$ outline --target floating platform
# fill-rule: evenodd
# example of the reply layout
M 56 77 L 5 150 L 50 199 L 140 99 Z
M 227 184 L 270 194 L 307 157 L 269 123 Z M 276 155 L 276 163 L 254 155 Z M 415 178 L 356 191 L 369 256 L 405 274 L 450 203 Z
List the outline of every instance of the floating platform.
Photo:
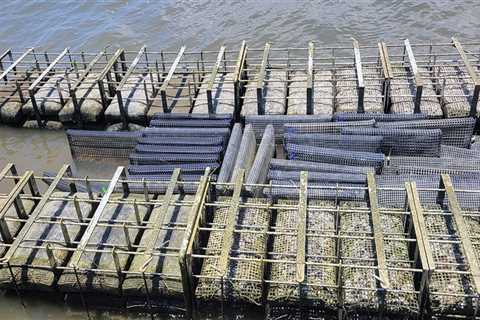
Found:
M 8 124 L 33 126 L 42 127 L 49 121 L 63 122 L 66 127 L 105 127 L 110 124 L 120 123 L 125 130 L 130 123 L 147 126 L 155 113 L 188 113 L 231 114 L 235 121 L 254 115 L 304 115 L 331 116 L 337 113 L 351 113 L 424 114 L 431 119 L 476 116 L 480 84 L 477 67 L 478 59 L 474 53 L 478 51 L 479 43 L 461 43 L 454 37 L 450 43 L 411 44 L 408 39 L 401 44 L 387 44 L 382 42 L 374 46 L 362 46 L 355 40 L 349 45 L 333 47 L 318 46 L 311 42 L 305 48 L 277 48 L 268 42 L 263 48 L 252 48 L 244 42 L 234 50 L 221 45 L 219 51 L 189 51 L 183 46 L 178 52 L 149 50 L 144 46 L 137 52 L 120 49 L 113 52 L 103 51 L 99 53 L 73 52 L 68 48 L 59 53 L 38 53 L 34 47 L 22 52 L 6 50 L 0 57 L 3 68 L 0 87 L 1 94 L 0 111 L 2 121 Z

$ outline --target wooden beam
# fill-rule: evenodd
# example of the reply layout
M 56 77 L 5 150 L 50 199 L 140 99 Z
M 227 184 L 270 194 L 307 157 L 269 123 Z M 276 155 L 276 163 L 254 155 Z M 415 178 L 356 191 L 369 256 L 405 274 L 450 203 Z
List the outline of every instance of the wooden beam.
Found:
M 363 113 L 365 112 L 364 107 L 364 97 L 365 87 L 363 75 L 363 70 L 362 66 L 360 50 L 358 41 L 355 39 L 353 39 L 354 59 L 357 78 L 358 101 L 358 105 L 357 110 L 358 113 Z
M 225 52 L 225 46 L 221 46 L 221 47 L 217 56 L 216 62 L 211 73 L 208 85 L 206 92 L 207 96 L 208 108 L 208 112 L 210 113 L 214 113 L 213 107 L 212 90 L 215 83 L 216 77 Z
M 0 76 L 0 80 L 3 80 L 10 71 L 15 69 L 20 62 L 29 54 L 33 51 L 34 48 L 30 48 L 26 51 L 17 59 L 4 71 L 2 73 Z
M 246 56 L 247 54 L 248 48 L 245 41 L 243 41 L 239 51 L 235 69 L 234 78 L 234 102 L 235 106 L 234 115 L 234 119 L 236 122 L 240 120 L 241 106 L 241 94 L 243 89 L 243 85 L 241 82 L 243 79 L 245 63 Z
M 267 42 L 265 46 L 258 76 L 256 80 L 257 100 L 258 115 L 264 115 L 265 113 L 264 92 L 266 68 L 268 63 L 268 59 L 271 46 L 271 44 Z
M 447 174 L 441 174 L 442 181 L 448 200 L 449 209 L 453 216 L 462 245 L 469 268 L 471 273 L 476 294 L 480 294 L 480 270 L 479 261 L 476 255 L 469 233 L 468 227 L 462 214 L 462 210 L 459 204 L 450 176 Z
M 7 213 L 13 203 L 20 201 L 19 205 L 21 212 L 19 212 L 19 217 L 23 215 L 23 218 L 27 218 L 27 214 L 25 210 L 21 204 L 21 201 L 18 196 L 22 193 L 24 188 L 29 182 L 33 178 L 34 172 L 31 170 L 29 170 L 24 173 L 19 182 L 16 183 L 14 187 L 10 192 L 7 197 L 0 205 L 0 219 L 3 219 Z
M 307 230 L 307 198 L 308 172 L 301 170 L 300 177 L 298 208 L 298 216 L 297 239 L 297 246 L 296 269 L 296 281 L 300 284 L 305 281 L 306 251 L 307 245 L 307 236 L 306 238 Z
M 466 68 L 468 73 L 474 84 L 474 91 L 472 97 L 471 105 L 470 116 L 477 116 L 477 106 L 479 98 L 480 88 L 480 81 L 478 76 L 475 70 L 472 66 L 460 42 L 454 37 L 452 37 L 452 41 L 454 46 L 457 50 Z
M 416 93 L 414 103 L 414 112 L 416 113 L 420 113 L 421 111 L 421 100 L 423 89 L 423 79 L 421 75 L 419 74 L 417 65 L 412 48 L 408 39 L 405 39 L 404 43 L 406 52 L 408 56 L 411 69 L 414 76 L 415 83 L 416 87 Z
M 375 246 L 377 261 L 379 281 L 382 289 L 388 289 L 390 286 L 387 267 L 386 260 L 384 244 L 384 234 L 383 234 L 379 208 L 378 209 L 377 189 L 376 185 L 375 176 L 373 173 L 368 173 L 367 178 L 368 185 L 369 203 L 371 213 L 373 228 Z
M 166 91 L 175 71 L 183 56 L 186 49 L 186 46 L 182 46 L 178 53 L 176 58 L 172 64 L 166 77 L 163 81 L 161 87 L 160 86 L 160 91 L 162 99 L 162 103 L 164 112 L 166 113 L 170 112 L 166 96 Z
M 40 83 L 51 71 L 64 56 L 69 53 L 69 48 L 67 47 L 57 56 L 53 62 L 49 64 L 49 65 L 42 73 L 30 86 L 28 90 L 31 91 L 35 90 L 36 88 Z
M 106 192 L 103 196 L 97 208 L 86 229 L 84 234 L 81 239 L 70 261 L 70 266 L 77 269 L 77 266 L 80 261 L 84 251 L 85 250 L 94 231 L 96 226 L 102 215 L 104 210 L 107 205 L 111 195 L 114 191 L 119 179 L 124 175 L 125 167 L 118 167 L 115 172 L 110 182 Z

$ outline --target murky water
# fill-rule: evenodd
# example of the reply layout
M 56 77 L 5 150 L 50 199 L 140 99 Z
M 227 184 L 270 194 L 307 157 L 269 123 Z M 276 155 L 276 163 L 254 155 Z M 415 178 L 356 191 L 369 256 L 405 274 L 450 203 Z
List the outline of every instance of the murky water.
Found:
M 199 1 L 195 0 L 183 1 L 164 0 L 160 1 L 20 1 L 2 1 L 2 13 L 0 17 L 0 52 L 9 47 L 20 49 L 29 46 L 37 46 L 47 50 L 57 50 L 69 46 L 73 49 L 98 50 L 106 46 L 121 46 L 131 49 L 139 48 L 143 43 L 154 49 L 174 49 L 186 44 L 191 49 L 217 48 L 220 44 L 237 45 L 242 40 L 247 40 L 249 44 L 261 46 L 265 41 L 272 41 L 275 46 L 304 46 L 311 40 L 330 45 L 356 38 L 362 43 L 374 43 L 380 40 L 394 42 L 407 37 L 414 41 L 449 41 L 450 36 L 458 36 L 462 41 L 477 40 L 480 27 L 480 7 L 477 0 L 356 0 L 316 1 L 299 0 L 263 1 Z M 64 133 L 0 127 L 0 167 L 9 162 L 16 162 L 20 168 L 32 168 L 36 170 L 56 170 L 65 162 L 72 162 Z M 29 310 L 24 310 L 16 299 L 0 298 L 0 309 L 3 319 L 77 319 L 76 315 L 65 315 L 63 307 L 46 306 L 44 302 L 29 301 Z M 79 174 L 110 176 L 114 167 L 104 163 L 75 164 Z

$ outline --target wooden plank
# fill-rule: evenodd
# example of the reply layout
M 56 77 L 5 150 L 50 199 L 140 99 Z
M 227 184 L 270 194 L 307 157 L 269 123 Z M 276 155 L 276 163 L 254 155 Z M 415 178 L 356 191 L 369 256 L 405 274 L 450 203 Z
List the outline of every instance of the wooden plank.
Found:
M 230 201 L 230 205 L 228 209 L 226 226 L 224 230 L 223 240 L 223 246 L 222 246 L 218 265 L 219 275 L 223 276 L 226 275 L 229 259 L 229 255 L 233 244 L 234 232 L 235 227 L 239 209 L 239 205 L 245 173 L 245 169 L 237 170 L 234 180 L 234 189 L 233 194 Z
M 13 57 L 12 56 L 12 50 L 13 49 L 9 48 L 3 52 L 0 56 L 0 64 L 2 63 L 4 58 L 7 56 Z
M 386 80 L 390 79 L 391 74 L 389 68 L 387 64 L 387 60 L 386 55 L 384 49 L 384 45 L 386 45 L 382 42 L 380 42 L 379 41 L 378 46 L 380 61 L 381 63 L 384 76 L 385 81 Z
M 156 245 L 158 238 L 160 234 L 160 229 L 164 222 L 165 217 L 167 214 L 174 192 L 176 186 L 180 176 L 180 169 L 176 168 L 173 172 L 165 193 L 163 197 L 163 202 L 159 209 L 160 213 L 156 215 L 156 219 L 152 222 L 150 236 L 150 237 L 146 243 L 152 245 L 145 249 L 145 260 L 142 268 L 146 268 L 148 260 L 150 260 L 152 254 L 155 249 L 154 246 Z
M 3 80 L 8 73 L 12 70 L 16 68 L 16 67 L 28 54 L 32 52 L 34 48 L 30 48 L 26 51 L 17 59 L 0 75 L 0 80 Z
M 19 246 L 23 241 L 25 237 L 38 217 L 41 213 L 45 205 L 49 200 L 50 197 L 55 190 L 58 184 L 61 180 L 67 171 L 69 171 L 70 166 L 66 164 L 67 165 L 63 165 L 37 205 L 27 221 L 17 236 L 14 241 L 5 255 L 3 259 L 0 260 L 0 263 L 8 263 L 11 258 L 15 253 Z
M 236 82 L 240 80 L 242 71 L 243 71 L 244 61 L 245 63 L 246 54 L 248 50 L 246 43 L 246 42 L 244 39 L 240 48 L 236 64 L 234 77 L 234 81 Z
M 257 111 L 258 115 L 264 115 L 265 113 L 264 95 L 264 91 L 266 68 L 268 63 L 268 59 L 271 46 L 271 44 L 267 42 L 265 46 L 260 67 L 256 81 L 257 101 L 257 106 L 258 110 Z
M 89 64 L 82 74 L 77 80 L 70 90 L 71 92 L 75 92 L 76 90 L 84 80 L 87 76 L 91 70 L 94 66 L 105 53 L 106 52 L 102 51 L 97 55 L 96 55 L 92 61 Z
M 300 177 L 298 208 L 298 217 L 297 238 L 296 279 L 297 283 L 303 283 L 305 280 L 306 252 L 307 238 L 306 239 L 307 229 L 307 196 L 308 172 L 301 170 Z
M 468 228 L 466 223 L 462 214 L 462 210 L 459 204 L 450 176 L 447 174 L 441 174 L 442 180 L 448 200 L 449 208 L 454 218 L 457 228 L 458 234 L 462 243 L 468 265 L 472 276 L 476 294 L 480 294 L 480 269 L 479 262 L 477 257 L 471 240 L 469 234 Z
M 421 111 L 421 100 L 423 89 L 423 79 L 421 75 L 419 74 L 417 65 L 412 48 L 408 39 L 405 39 L 404 43 L 405 45 L 405 49 L 407 53 L 408 56 L 411 69 L 414 75 L 416 90 L 414 104 L 414 113 L 420 113 Z
M 368 173 L 367 178 L 368 186 L 369 202 L 372 218 L 373 229 L 375 246 L 380 284 L 381 288 L 388 289 L 390 286 L 387 268 L 386 265 L 386 261 L 384 243 L 384 236 L 381 225 L 380 212 L 379 213 L 375 176 L 373 173 Z
M 365 87 L 363 73 L 360 51 L 358 41 L 355 39 L 353 39 L 354 59 L 355 66 L 357 78 L 358 101 L 357 112 L 360 113 L 364 113 L 364 95 Z
M 124 49 L 120 48 L 115 53 L 109 60 L 104 68 L 100 74 L 97 79 L 97 81 L 99 81 L 103 80 L 116 62 L 117 62 L 118 58 L 124 54 Z
M 122 80 L 117 87 L 117 92 L 120 91 L 128 80 L 128 79 L 133 72 L 136 68 L 137 65 L 140 60 L 142 55 L 145 53 L 146 48 L 145 44 L 139 51 L 130 65 L 123 77 Z
M 214 113 L 213 107 L 212 90 L 215 83 L 216 77 L 225 52 L 225 46 L 221 46 L 221 47 L 217 56 L 216 62 L 211 73 L 208 85 L 206 92 L 207 96 L 208 107 L 209 113 Z
M 31 170 L 29 170 L 24 173 L 19 182 L 16 183 L 14 187 L 10 192 L 7 197 L 0 206 L 0 219 L 3 219 L 6 214 L 10 208 L 12 204 L 16 201 L 17 197 L 21 194 L 24 188 L 28 183 L 31 178 L 33 178 L 34 172 Z M 19 214 L 26 216 L 26 213 L 23 207 L 20 209 L 23 211 Z
M 124 175 L 124 167 L 118 167 L 115 172 L 109 184 L 108 188 L 106 192 L 103 196 L 97 208 L 86 229 L 84 234 L 81 239 L 70 261 L 70 267 L 76 268 L 86 248 L 96 226 L 102 215 L 104 210 L 107 205 L 111 195 L 114 191 L 119 179 Z
M 472 80 L 474 84 L 474 91 L 472 95 L 471 108 L 470 112 L 470 116 L 477 116 L 477 107 L 479 98 L 480 90 L 480 81 L 477 74 L 475 70 L 472 66 L 460 42 L 454 37 L 452 37 L 452 41 L 454 46 L 457 50 L 466 68 L 468 73 Z
M 7 163 L 4 168 L 0 171 L 0 181 L 3 180 L 8 173 L 8 171 L 9 173 L 14 166 L 13 163 Z
M 386 44 L 382 42 L 382 47 L 385 60 L 386 65 L 387 67 L 389 78 L 390 79 L 394 78 L 393 77 L 393 71 L 389 56 L 388 49 L 387 45 Z
M 313 42 L 309 42 L 308 51 L 307 74 L 307 82 L 306 87 L 307 93 L 307 103 L 306 110 L 307 114 L 312 114 L 314 113 L 313 109 L 313 105 L 314 101 L 313 102 L 314 80 L 314 74 L 313 76 L 314 68 L 314 57 L 315 49 L 314 44 Z
M 168 106 L 168 103 L 166 93 L 169 83 L 176 69 L 184 54 L 186 47 L 182 46 L 178 53 L 176 58 L 172 64 L 167 75 L 163 81 L 160 90 L 162 105 L 164 113 L 167 113 L 171 111 Z

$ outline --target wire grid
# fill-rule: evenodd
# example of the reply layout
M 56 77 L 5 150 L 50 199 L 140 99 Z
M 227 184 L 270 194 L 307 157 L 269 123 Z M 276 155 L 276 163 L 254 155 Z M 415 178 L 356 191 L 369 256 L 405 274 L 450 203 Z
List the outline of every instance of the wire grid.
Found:
M 138 144 L 153 145 L 157 145 L 166 147 L 169 146 L 213 146 L 224 145 L 225 138 L 221 136 L 219 137 L 210 136 L 202 137 L 201 136 L 194 139 L 187 137 L 177 137 L 170 139 L 159 139 L 154 136 L 152 137 L 142 137 L 138 138 Z
M 275 133 L 275 139 L 277 144 L 281 143 L 283 138 L 284 132 L 284 125 L 288 123 L 306 123 L 331 122 L 331 116 L 327 115 L 267 115 L 263 116 L 255 115 L 246 115 L 245 118 L 245 124 L 251 124 L 257 140 L 260 141 L 263 135 L 266 126 L 270 124 L 274 127 Z
M 376 121 L 372 120 L 366 120 L 362 121 L 335 122 L 315 123 L 289 123 L 287 122 L 284 126 L 284 132 L 288 134 L 301 134 L 314 133 L 335 134 L 339 134 L 344 127 L 374 127 Z
M 469 266 L 474 261 L 468 261 L 461 232 L 456 219 L 448 201 L 447 195 L 442 195 L 446 191 L 440 188 L 438 183 L 434 188 L 417 188 L 419 198 L 423 211 L 426 228 L 426 235 L 435 266 L 429 286 L 430 309 L 434 315 L 473 315 L 475 311 L 475 290 L 472 275 L 472 271 Z M 452 177 L 453 186 L 458 190 L 465 190 L 465 180 Z M 465 198 L 457 194 L 460 206 L 464 205 L 460 199 Z M 430 201 L 436 197 L 436 201 Z M 468 236 L 468 229 L 467 234 L 463 236 Z
M 242 139 L 238 151 L 238 155 L 236 158 L 235 164 L 233 168 L 233 172 L 231 177 L 230 182 L 233 181 L 235 175 L 235 171 L 239 169 L 245 169 L 245 175 L 248 176 L 255 159 L 255 155 L 257 150 L 257 146 L 255 136 L 251 125 L 246 125 L 244 129 Z
M 230 127 L 232 119 L 211 119 L 207 118 L 203 119 L 171 119 L 165 118 L 167 119 L 152 119 L 149 124 L 150 127 L 180 127 L 197 128 L 195 127 L 202 128 L 221 128 Z
M 269 255 L 270 265 L 269 283 L 267 298 L 270 303 L 279 304 L 296 304 L 301 303 L 332 310 L 336 309 L 338 302 L 337 267 L 333 265 L 337 262 L 337 252 L 335 235 L 336 225 L 336 215 L 334 210 L 322 211 L 322 208 L 335 209 L 335 202 L 310 200 L 310 206 L 322 207 L 320 210 L 307 210 L 306 231 L 307 244 L 305 250 L 306 257 L 305 284 L 295 282 L 297 266 L 295 260 L 299 249 L 296 231 L 298 232 L 299 224 L 297 201 L 279 199 L 277 204 L 291 207 L 291 209 L 278 209 L 275 224 L 271 235 L 272 241 L 272 251 Z
M 308 145 L 316 147 L 321 147 L 337 149 L 344 149 L 352 151 L 375 152 L 380 152 L 382 144 L 383 136 L 355 135 L 347 135 L 325 134 L 294 134 L 284 133 L 284 144 L 295 144 Z
M 392 166 L 403 166 L 426 167 L 427 169 L 442 168 L 448 169 L 469 170 L 480 170 L 480 160 L 473 158 L 468 159 L 462 158 L 441 158 L 416 156 L 393 156 L 389 158 L 389 164 Z
M 221 300 L 247 302 L 259 305 L 262 303 L 263 291 L 263 260 L 266 255 L 267 234 L 270 218 L 269 210 L 261 208 L 261 204 L 268 204 L 267 200 L 258 198 L 248 198 L 240 202 L 247 204 L 260 205 L 256 207 L 241 207 L 235 214 L 235 223 L 231 248 L 229 248 L 229 258 L 226 273 L 222 274 L 218 268 L 222 247 L 226 245 L 225 232 L 229 209 L 229 198 L 219 198 L 218 200 L 227 204 L 219 206 L 214 210 L 212 222 L 208 224 L 204 231 L 210 230 L 202 265 L 196 290 L 196 297 L 202 301 Z
M 369 167 L 351 166 L 334 164 L 295 160 L 272 159 L 270 163 L 270 170 L 295 171 L 324 172 L 333 173 L 339 173 L 366 174 L 374 171 L 374 167 Z
M 242 132 L 242 127 L 240 123 L 235 123 L 232 130 L 222 163 L 217 182 L 221 183 L 225 183 L 230 181 L 238 155 L 243 133 Z M 219 186 L 219 189 L 225 189 L 221 186 Z
M 440 157 L 440 146 L 442 142 L 442 131 L 439 129 L 402 129 L 390 128 L 343 128 L 340 133 L 347 135 L 366 135 L 379 136 L 383 137 L 382 142 L 382 150 L 386 155 L 401 156 L 414 156 L 421 155 L 431 157 Z
M 341 183 L 362 184 L 366 184 L 366 175 L 362 174 L 336 173 L 318 172 L 309 172 L 308 177 L 308 182 L 318 183 L 322 182 L 331 183 Z M 272 170 L 268 170 L 267 180 L 278 180 L 276 181 L 284 180 L 296 182 L 300 181 L 301 171 L 294 171 Z
M 450 119 L 430 119 L 426 120 L 404 121 L 385 123 L 376 123 L 376 127 L 383 128 L 387 127 L 390 128 L 417 129 L 442 129 L 442 144 L 464 148 L 468 148 L 470 146 L 476 121 L 476 118 L 452 118 Z
M 87 193 L 59 192 L 54 192 L 33 223 L 9 261 L 14 277 L 15 285 L 23 289 L 46 290 L 51 290 L 58 279 L 59 269 L 53 268 L 47 252 L 47 245 L 50 246 L 57 267 L 65 267 L 71 255 L 70 245 L 67 245 L 62 229 L 61 222 L 65 227 L 72 243 L 77 243 L 85 229 L 85 224 L 79 220 L 74 199 L 78 200 L 77 204 L 83 218 L 87 219 L 92 216 L 94 207 Z M 3 277 L 10 275 L 9 270 L 5 267 L 2 271 Z M 15 286 L 11 279 L 9 287 Z
M 372 166 L 376 171 L 380 171 L 384 164 L 385 158 L 383 154 L 379 153 L 351 151 L 326 148 L 309 146 L 308 145 L 286 144 L 285 149 L 288 155 L 288 159 L 293 160 L 311 161 L 315 162 L 346 165 L 357 166 Z
M 156 194 L 161 194 L 166 192 L 168 186 L 165 183 L 169 181 L 173 170 L 166 173 L 154 174 L 129 174 L 129 190 L 133 194 L 144 194 L 147 189 L 149 193 Z M 203 173 L 207 167 L 212 170 L 216 167 L 207 166 L 202 167 L 202 172 L 192 173 L 185 173 L 190 170 L 182 170 L 182 181 L 187 182 L 192 182 L 199 181 Z M 195 194 L 197 190 L 197 186 L 194 184 L 188 184 L 183 187 L 182 192 L 186 194 Z M 214 180 L 217 180 L 217 175 L 211 173 L 210 178 Z M 177 193 L 181 189 L 178 185 L 174 189 Z M 116 191 L 120 192 L 121 188 L 119 186 Z M 215 165 L 218 169 L 218 164 Z
M 261 141 L 256 154 L 250 171 L 247 177 L 246 182 L 249 184 L 265 184 L 269 168 L 271 159 L 273 158 L 275 151 L 275 144 L 274 137 L 275 135 L 273 126 L 268 125 L 265 130 L 264 135 Z M 256 194 L 261 191 L 262 187 L 258 188 L 256 187 L 250 190 Z
M 122 285 L 123 294 L 128 296 L 173 297 L 183 297 L 183 291 L 180 268 L 178 261 L 179 250 L 184 236 L 187 224 L 191 219 L 191 204 L 193 204 L 194 196 L 188 195 L 181 193 L 173 196 L 166 210 L 162 208 L 164 200 L 164 196 L 160 196 L 157 200 L 162 201 L 162 204 L 157 204 L 153 206 L 152 212 L 148 221 L 145 225 L 145 231 L 138 245 L 137 252 L 141 253 L 134 256 Z
M 344 121 L 354 121 L 371 120 L 375 120 L 375 122 L 390 122 L 397 121 L 420 120 L 427 119 L 427 115 L 423 113 L 367 113 L 369 112 L 362 113 L 340 112 L 336 112 L 333 117 L 333 121 L 343 122 Z
M 213 171 L 219 168 L 219 164 L 214 162 L 208 162 L 206 163 L 197 163 L 175 164 L 171 164 L 149 165 L 129 165 L 128 170 L 129 174 L 137 175 L 162 174 L 170 173 L 174 171 L 174 169 L 179 168 L 182 170 L 182 173 L 192 174 L 196 173 L 198 174 L 204 172 L 206 167 L 210 167 L 212 171 Z
M 479 159 L 480 157 L 480 151 L 470 148 L 471 149 L 455 147 L 454 146 L 442 145 L 441 148 L 441 157 L 444 158 L 461 158 L 470 159 L 468 158 Z
M 194 154 L 201 153 L 218 154 L 223 152 L 223 146 L 203 146 L 200 148 L 197 146 L 170 146 L 167 148 L 158 148 L 158 145 L 145 145 L 139 144 L 134 149 L 136 153 L 153 154 L 163 153 Z

